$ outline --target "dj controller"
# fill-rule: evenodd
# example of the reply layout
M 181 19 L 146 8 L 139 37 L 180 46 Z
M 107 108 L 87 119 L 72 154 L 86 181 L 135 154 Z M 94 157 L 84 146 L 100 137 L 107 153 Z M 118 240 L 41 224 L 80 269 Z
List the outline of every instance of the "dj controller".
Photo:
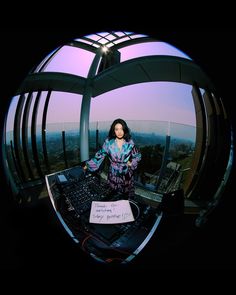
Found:
M 116 201 L 128 198 L 120 194 L 112 191 L 105 179 L 102 178 L 100 174 L 84 172 L 82 166 L 78 166 L 46 176 L 46 181 L 49 194 L 52 203 L 64 226 L 71 235 L 74 240 L 80 244 L 83 249 L 96 259 L 106 262 L 113 260 L 127 262 L 136 256 L 150 239 L 159 223 L 162 215 L 154 208 L 140 201 L 140 197 L 136 195 L 129 202 L 135 221 L 115 224 L 98 224 L 89 222 L 89 218 L 92 201 Z

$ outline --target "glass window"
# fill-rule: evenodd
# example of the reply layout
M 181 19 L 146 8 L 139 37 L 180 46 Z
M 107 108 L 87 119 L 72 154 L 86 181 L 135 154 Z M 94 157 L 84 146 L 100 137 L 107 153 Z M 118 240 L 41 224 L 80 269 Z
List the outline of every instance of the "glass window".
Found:
M 68 73 L 84 77 L 87 77 L 88 72 L 91 64 L 94 57 L 94 53 L 85 50 L 77 47 L 65 46 L 63 46 L 56 54 L 53 58 L 47 65 L 44 69 L 44 71 L 51 72 L 59 72 Z
M 160 55 L 167 55 L 181 57 L 189 59 L 191 58 L 173 46 L 167 43 L 163 42 L 146 42 L 144 43 L 136 44 L 121 48 L 121 49 L 118 50 L 121 52 L 121 62 L 134 58 L 141 57 L 141 56 Z
M 192 153 L 195 145 L 196 127 L 196 122 L 195 111 L 191 92 L 192 88 L 190 85 L 170 82 L 154 82 L 150 83 L 141 83 L 117 89 L 104 94 L 92 99 L 90 113 L 90 155 L 92 156 L 95 152 L 102 144 L 108 133 L 110 126 L 114 119 L 121 118 L 127 122 L 134 140 L 140 149 L 142 154 L 142 160 L 137 170 L 136 179 L 137 184 L 154 191 L 156 188 L 166 146 L 169 139 L 171 146 L 167 161 L 170 167 L 168 173 L 163 175 L 162 186 L 159 187 L 159 191 L 167 190 L 168 179 L 172 173 L 175 166 L 183 169 L 188 168 L 192 160 Z
M 78 164 L 80 161 L 79 143 L 80 119 L 80 112 L 81 106 L 82 96 L 77 94 L 72 94 L 64 92 L 52 92 L 48 107 L 46 130 L 46 135 L 48 156 L 50 165 L 52 171 L 58 171 L 67 168 L 66 165 L 71 166 Z M 65 154 L 63 148 L 63 131 L 65 135 Z

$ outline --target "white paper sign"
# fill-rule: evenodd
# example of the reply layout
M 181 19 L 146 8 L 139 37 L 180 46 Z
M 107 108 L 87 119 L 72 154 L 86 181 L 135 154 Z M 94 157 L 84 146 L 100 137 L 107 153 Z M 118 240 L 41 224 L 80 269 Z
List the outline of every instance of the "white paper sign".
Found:
M 129 201 L 127 200 L 119 200 L 117 201 L 110 202 L 104 201 L 92 201 L 89 223 L 109 224 L 112 224 L 129 222 L 134 221 L 133 213 L 132 212 Z

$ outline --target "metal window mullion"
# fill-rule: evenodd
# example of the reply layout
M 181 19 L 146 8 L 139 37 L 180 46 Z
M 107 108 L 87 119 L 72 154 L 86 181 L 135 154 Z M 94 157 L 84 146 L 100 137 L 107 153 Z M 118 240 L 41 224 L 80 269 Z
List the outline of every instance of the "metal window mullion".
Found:
M 20 172 L 19 169 L 19 165 L 18 167 L 16 159 L 15 157 L 13 143 L 11 139 L 10 144 L 11 154 L 13 161 L 16 171 L 17 174 L 20 182 L 23 182 L 23 179 L 20 177 L 22 177 Z
M 212 96 L 216 111 L 216 124 L 215 128 L 217 133 L 216 144 L 217 149 L 216 150 L 217 166 L 216 170 L 220 172 L 216 175 L 218 176 L 220 180 L 222 180 L 228 161 L 230 152 L 231 140 L 230 127 L 228 119 L 224 109 L 224 107 L 221 101 L 217 96 L 214 95 Z
M 38 72 L 42 72 L 44 71 L 46 67 L 55 56 L 59 51 L 62 47 L 61 45 L 57 50 L 54 51 L 56 52 L 54 52 L 46 59 L 38 70 Z
M 19 174 L 19 178 L 23 180 L 21 181 L 25 181 L 26 179 L 24 171 L 22 165 L 21 157 L 20 152 L 21 148 L 20 139 L 20 131 L 21 117 L 25 99 L 25 95 L 23 94 L 21 94 L 17 105 L 14 120 L 13 136 L 14 144 L 14 149 L 16 162 L 17 166 L 17 170 Z
M 102 52 L 99 47 L 96 54 L 90 67 L 83 96 L 82 100 L 80 118 L 80 156 L 81 161 L 85 161 L 85 160 L 89 159 L 89 117 L 90 107 L 92 92 L 92 85 L 93 79 L 96 73 L 100 60 L 101 60 Z
M 38 174 L 41 179 L 43 176 L 43 174 L 40 165 L 38 155 L 37 145 L 36 134 L 36 127 L 38 108 L 40 100 L 41 92 L 42 91 L 39 91 L 36 96 L 35 102 L 34 104 L 32 116 L 31 131 L 31 135 L 32 149 L 33 157 L 37 171 Z
M 196 115 L 196 140 L 195 149 L 192 161 L 190 172 L 185 183 L 184 187 L 185 195 L 188 197 L 191 193 L 191 197 L 192 195 L 193 190 L 196 186 L 199 179 L 200 172 L 202 165 L 204 157 L 206 145 L 206 117 L 205 108 L 200 90 L 198 86 L 199 85 L 194 84 L 192 90 L 193 101 L 194 103 Z
M 46 141 L 46 122 L 48 106 L 51 95 L 51 89 L 47 94 L 44 106 L 42 120 L 42 143 L 43 155 L 45 164 L 47 171 L 47 173 L 50 173 L 50 164 L 48 158 L 47 148 Z
M 28 173 L 30 178 L 31 178 L 33 181 L 34 177 L 31 167 L 29 158 L 28 143 L 28 126 L 29 112 L 33 96 L 32 92 L 30 92 L 27 97 L 24 110 L 22 122 L 22 146 L 24 158 L 27 170 Z
M 65 167 L 68 168 L 68 163 L 66 153 L 66 145 L 65 136 L 65 132 L 63 129 L 62 134 L 62 138 L 63 152 L 65 164 Z
M 204 155 L 201 168 L 199 172 L 198 187 L 198 191 L 201 195 L 201 199 L 207 199 L 210 194 L 207 192 L 213 192 L 216 188 L 216 184 L 215 178 L 210 177 L 213 175 L 214 168 L 213 168 L 217 161 L 216 154 L 216 148 L 217 150 L 216 143 L 217 138 L 216 119 L 216 112 L 212 97 L 209 91 L 205 91 L 203 95 L 203 100 L 205 108 L 207 124 L 206 137 L 206 144 L 204 152 Z M 204 195 L 202 189 L 204 187 Z

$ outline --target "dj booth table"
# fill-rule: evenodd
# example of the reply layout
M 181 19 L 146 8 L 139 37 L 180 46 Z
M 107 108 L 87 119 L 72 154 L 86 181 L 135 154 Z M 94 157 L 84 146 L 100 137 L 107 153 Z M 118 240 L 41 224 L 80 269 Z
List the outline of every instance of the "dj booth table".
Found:
M 126 263 L 130 261 L 144 248 L 156 231 L 162 217 L 162 212 L 143 202 L 139 195 L 135 195 L 134 199 L 129 201 L 132 212 L 134 217 L 134 221 L 114 224 L 98 224 L 89 222 L 92 201 L 99 201 L 104 202 L 122 200 L 124 196 L 112 192 L 104 179 L 98 174 L 84 172 L 81 165 L 72 168 L 64 170 L 45 176 L 47 188 L 54 209 L 64 228 L 75 242 L 79 244 L 82 249 L 97 260 L 107 263 L 117 262 Z

